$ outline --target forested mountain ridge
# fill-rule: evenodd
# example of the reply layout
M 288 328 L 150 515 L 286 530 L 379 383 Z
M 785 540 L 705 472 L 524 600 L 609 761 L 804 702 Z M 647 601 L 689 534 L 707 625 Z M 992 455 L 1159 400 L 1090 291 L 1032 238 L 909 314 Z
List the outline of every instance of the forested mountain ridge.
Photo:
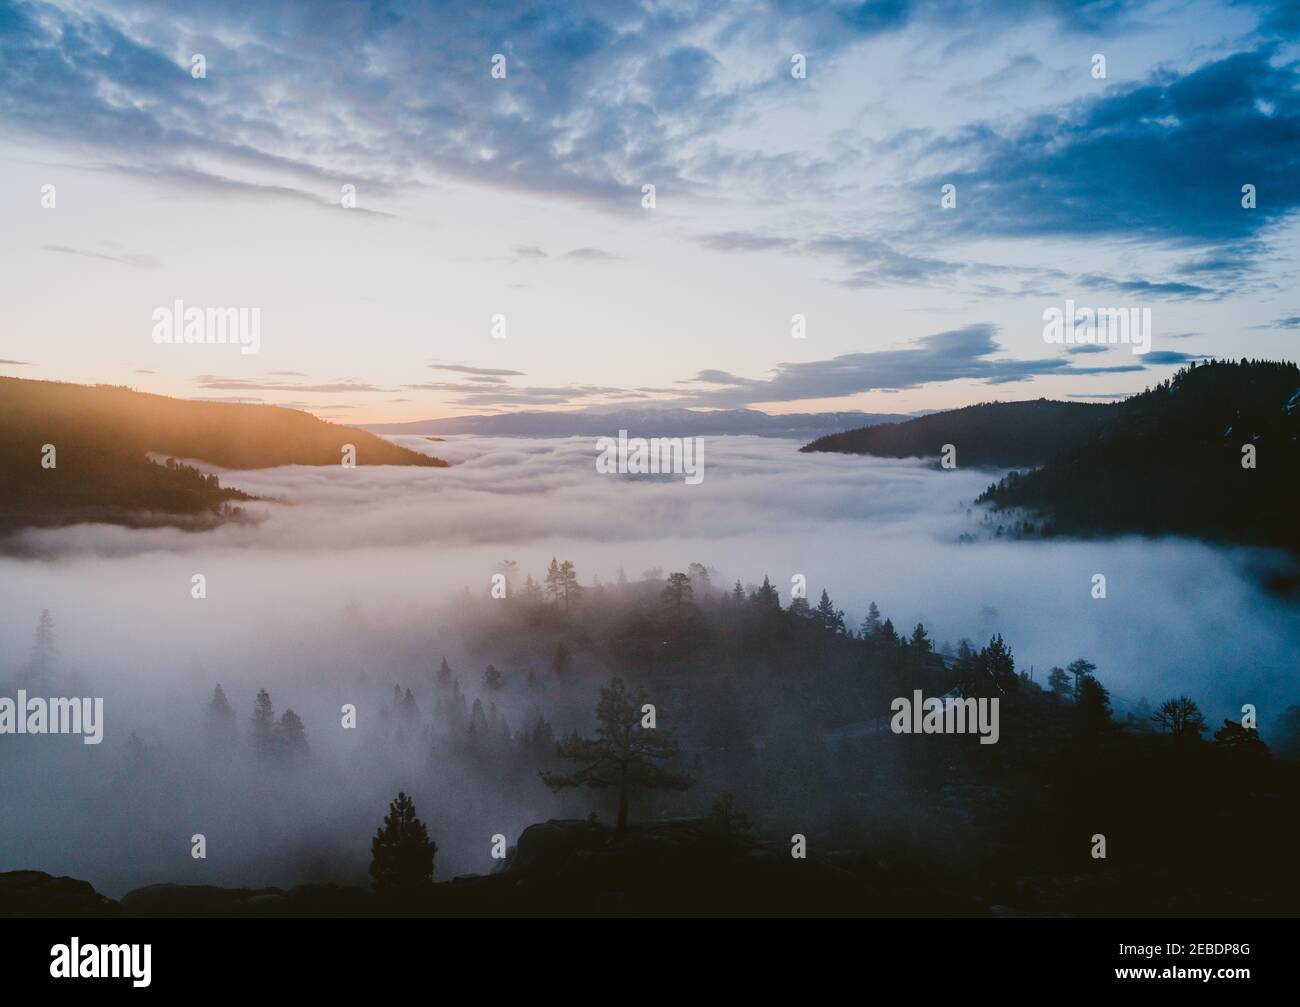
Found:
M 957 464 L 1000 467 L 1043 464 L 1062 451 L 1095 439 L 1117 413 L 1113 404 L 1073 403 L 1041 399 L 1032 401 L 984 403 L 919 417 L 908 421 L 860 428 L 818 438 L 800 449 L 805 452 L 831 452 L 872 455 L 895 458 L 940 456 L 946 443 L 957 446 Z
M 1096 438 L 1065 451 L 1039 469 L 1009 474 L 979 498 L 996 509 L 1023 508 L 1045 515 L 1045 534 L 1182 534 L 1214 540 L 1279 546 L 1300 551 L 1300 521 L 1296 521 L 1296 499 L 1300 484 L 1300 368 L 1291 362 L 1213 362 L 1183 369 L 1168 380 L 1114 407 L 1115 422 L 1107 424 Z
M 1276 545 L 1300 550 L 1300 522 L 1295 521 L 1295 501 L 1300 479 L 1300 371 L 1293 362 L 1243 361 L 1193 364 L 1163 382 L 1122 402 L 1102 405 L 1049 401 L 984 404 L 927 416 L 904 423 L 855 430 L 814 441 L 800 450 L 859 453 L 890 457 L 939 457 L 946 443 L 954 446 L 958 466 L 991 465 L 1034 469 L 1010 473 L 978 499 L 996 509 L 1023 509 L 1040 515 L 1043 534 L 1180 534 L 1221 541 Z
M 90 520 L 133 525 L 167 523 L 202 526 L 233 515 L 228 503 L 249 497 L 182 463 L 157 464 L 147 457 L 151 453 L 204 461 L 227 468 L 261 468 L 288 464 L 339 465 L 345 443 L 356 446 L 356 465 L 446 466 L 442 460 L 399 447 L 368 432 L 328 423 L 304 412 L 263 405 L 196 402 L 137 392 L 124 387 L 83 385 L 0 377 L 0 531 L 27 526 L 56 526 Z

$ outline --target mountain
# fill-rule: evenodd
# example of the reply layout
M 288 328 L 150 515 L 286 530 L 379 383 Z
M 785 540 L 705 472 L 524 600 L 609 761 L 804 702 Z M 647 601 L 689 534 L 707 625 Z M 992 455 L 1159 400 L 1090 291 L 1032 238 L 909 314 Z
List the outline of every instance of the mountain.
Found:
M 943 444 L 954 444 L 958 465 L 1031 466 L 1032 470 L 1012 472 L 978 498 L 996 510 L 1025 510 L 1041 516 L 1043 534 L 1091 535 L 1128 533 L 1185 535 L 1218 541 L 1270 545 L 1300 551 L 1300 524 L 1295 515 L 1300 479 L 1300 369 L 1292 362 L 1244 361 L 1194 364 L 1162 383 L 1122 402 L 1102 405 L 1055 402 L 994 403 L 936 414 L 902 424 L 853 431 L 809 443 L 801 450 L 864 453 L 894 457 L 939 455 Z
M 464 434 L 519 437 L 612 436 L 624 429 L 636 436 L 748 435 L 804 438 L 851 427 L 893 422 L 910 417 L 900 415 L 851 412 L 771 415 L 755 410 L 700 411 L 681 408 L 644 408 L 605 411 L 557 412 L 527 411 L 497 415 L 478 415 L 406 422 L 364 425 L 364 429 L 383 434 Z
M 1114 404 L 1073 403 L 1040 399 L 1034 401 L 980 404 L 928 415 L 903 422 L 872 426 L 821 437 L 799 449 L 805 452 L 836 452 L 898 458 L 939 456 L 947 443 L 955 446 L 957 465 L 1003 467 L 1042 464 L 1064 450 L 1072 449 L 1096 437 L 1117 408 Z
M 307 413 L 270 406 L 187 401 L 136 392 L 122 387 L 81 385 L 0 377 L 0 512 L 0 532 L 27 526 L 56 526 L 92 520 L 131 525 L 176 524 L 185 527 L 206 527 L 222 519 L 238 516 L 232 502 L 249 499 L 243 492 L 221 486 L 218 478 L 172 459 L 196 459 L 226 468 L 261 468 L 288 464 L 339 465 L 344 443 L 356 446 L 356 465 L 399 465 L 446 466 L 444 461 L 397 446 L 365 431 L 324 422 Z M 149 454 L 168 456 L 163 464 L 150 460 Z
M 1300 492 L 1300 370 L 1293 362 L 1211 363 L 1182 370 L 1170 380 L 1119 404 L 1095 439 L 1066 451 L 1045 466 L 1026 473 L 1011 473 L 979 498 L 997 509 L 1022 508 L 1047 516 L 1046 534 L 1180 534 L 1220 541 L 1269 545 L 1300 551 L 1300 522 L 1297 518 L 1297 497 Z

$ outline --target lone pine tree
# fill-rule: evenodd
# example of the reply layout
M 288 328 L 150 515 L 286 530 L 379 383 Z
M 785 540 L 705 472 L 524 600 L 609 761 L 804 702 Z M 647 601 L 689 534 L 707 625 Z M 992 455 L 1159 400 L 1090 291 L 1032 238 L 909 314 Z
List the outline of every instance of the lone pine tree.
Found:
M 579 767 L 571 773 L 540 773 L 543 780 L 552 790 L 585 786 L 592 789 L 617 788 L 619 801 L 617 827 L 620 834 L 627 828 L 629 791 L 633 788 L 686 790 L 695 781 L 688 775 L 670 770 L 661 764 L 676 757 L 679 747 L 669 734 L 657 728 L 642 728 L 641 723 L 644 696 L 630 697 L 621 678 L 615 677 L 601 692 L 596 714 L 599 725 L 596 738 L 580 738 L 576 733 L 556 746 L 556 754 L 561 758 L 577 763 Z
M 432 886 L 433 867 L 437 846 L 428 836 L 425 825 L 416 816 L 416 810 L 412 801 L 404 792 L 399 792 L 397 799 L 391 803 L 383 824 L 372 841 L 372 859 L 369 871 L 375 891 L 382 895 L 413 894 Z

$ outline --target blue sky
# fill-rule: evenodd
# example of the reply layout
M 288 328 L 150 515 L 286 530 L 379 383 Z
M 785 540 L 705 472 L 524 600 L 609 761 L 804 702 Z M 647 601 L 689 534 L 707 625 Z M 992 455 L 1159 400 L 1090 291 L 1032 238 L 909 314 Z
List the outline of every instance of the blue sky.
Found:
M 0 3 L 0 166 L 7 216 L 0 257 L 7 323 L 0 332 L 0 374 L 122 384 L 172 395 L 289 404 L 349 423 L 516 409 L 668 404 L 708 408 L 903 411 L 1036 396 L 1102 398 L 1139 390 L 1199 355 L 1296 358 L 1300 305 L 1294 289 L 1300 192 L 1300 6 L 1290 2 L 1070 2 L 1059 0 L 607 4 L 117 3 Z M 1151 308 L 1153 350 L 1081 352 L 1044 343 L 1042 313 L 1070 298 L 1082 305 Z M 153 343 L 151 312 L 180 298 L 190 305 L 259 307 L 262 351 Z M 941 208 L 940 189 L 954 184 L 958 205 Z M 791 338 L 793 315 L 806 317 L 806 339 Z M 1256 186 L 1257 206 L 1242 208 L 1242 185 Z M 506 338 L 492 338 L 492 316 L 506 316 Z M 355 186 L 357 207 L 340 206 L 342 186 Z M 491 76 L 493 55 L 505 56 L 505 78 Z M 806 60 L 806 78 L 790 74 L 796 53 Z M 193 55 L 203 54 L 207 76 L 191 74 Z M 655 185 L 655 207 L 641 205 L 645 184 Z M 56 206 L 41 206 L 45 185 L 55 186 Z

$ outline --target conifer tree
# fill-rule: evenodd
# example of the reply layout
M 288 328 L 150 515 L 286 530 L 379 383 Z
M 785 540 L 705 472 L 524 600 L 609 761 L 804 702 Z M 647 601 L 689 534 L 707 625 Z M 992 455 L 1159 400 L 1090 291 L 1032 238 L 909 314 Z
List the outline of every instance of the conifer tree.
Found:
M 666 768 L 663 764 L 678 755 L 678 744 L 661 728 L 641 727 L 644 696 L 630 697 L 621 678 L 615 677 L 601 691 L 595 714 L 599 723 L 595 738 L 581 738 L 575 733 L 556 747 L 556 755 L 578 764 L 572 773 L 542 773 L 542 780 L 553 789 L 584 786 L 593 789 L 614 788 L 618 794 L 617 830 L 621 833 L 627 828 L 629 793 L 633 788 L 685 790 L 694 782 L 690 776 Z
M 274 731 L 276 722 L 271 699 L 266 689 L 260 689 L 257 695 L 252 720 L 253 737 L 255 753 L 259 759 L 268 757 L 272 752 Z
M 207 706 L 207 727 L 209 738 L 216 743 L 223 744 L 233 739 L 235 732 L 235 715 L 220 684 L 216 684 L 213 695 Z
M 437 845 L 428 837 L 426 826 L 416 816 L 416 810 L 412 801 L 404 792 L 399 792 L 397 799 L 391 803 L 383 824 L 372 841 L 372 860 L 369 870 L 375 892 L 388 896 L 413 895 L 425 891 L 431 886 Z
M 274 750 L 278 758 L 286 762 L 295 762 L 309 755 L 309 749 L 302 721 L 292 709 L 286 709 L 275 728 L 273 735 Z

